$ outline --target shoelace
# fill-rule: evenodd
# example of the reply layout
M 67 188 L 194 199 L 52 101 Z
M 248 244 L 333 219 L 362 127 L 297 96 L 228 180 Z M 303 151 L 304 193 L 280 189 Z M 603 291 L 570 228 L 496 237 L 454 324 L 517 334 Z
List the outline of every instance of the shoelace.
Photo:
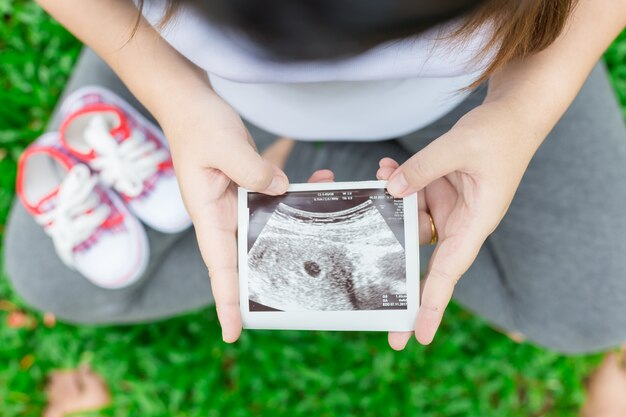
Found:
M 168 151 L 158 148 L 154 142 L 146 140 L 145 135 L 137 129 L 132 130 L 130 137 L 119 144 L 112 135 L 105 119 L 101 116 L 94 116 L 85 130 L 85 140 L 95 151 L 97 156 L 91 163 L 92 167 L 99 172 L 101 181 L 129 197 L 139 196 L 144 191 L 144 182 L 158 171 L 159 165 L 169 159 Z
M 44 226 L 46 233 L 52 238 L 56 251 L 60 258 L 68 267 L 73 268 L 74 262 L 74 248 L 85 241 L 94 234 L 99 227 L 106 221 L 110 213 L 111 208 L 101 203 L 100 199 L 93 190 L 98 181 L 96 177 L 91 175 L 89 168 L 81 163 L 73 167 L 61 184 L 57 194 L 54 208 L 46 212 L 36 216 L 37 222 Z

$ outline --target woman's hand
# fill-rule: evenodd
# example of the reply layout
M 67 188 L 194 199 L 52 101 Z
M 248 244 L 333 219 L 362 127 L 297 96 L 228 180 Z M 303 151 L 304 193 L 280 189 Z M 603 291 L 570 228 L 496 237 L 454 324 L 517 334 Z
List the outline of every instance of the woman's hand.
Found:
M 265 160 L 258 154 L 253 140 L 238 114 L 226 103 L 211 91 L 206 91 L 199 97 L 189 97 L 191 104 L 168 116 L 161 124 L 170 143 L 175 168 L 184 202 L 194 224 L 201 253 L 208 268 L 218 316 L 222 329 L 222 340 L 230 343 L 236 341 L 240 335 L 242 327 L 239 303 L 238 269 L 236 236 L 237 226 L 237 185 L 270 195 L 280 195 L 288 189 L 288 179 L 282 170 Z M 323 182 L 334 181 L 333 173 L 326 170 L 314 172 L 308 182 Z
M 427 269 L 420 307 L 415 326 L 415 336 L 421 344 L 430 344 L 441 321 L 443 313 L 452 296 L 454 286 L 471 265 L 488 235 L 496 228 L 507 210 L 527 166 L 541 140 L 533 135 L 530 129 L 523 129 L 503 103 L 492 102 L 478 107 L 465 116 L 447 133 L 434 141 L 401 166 L 389 158 L 382 159 L 376 176 L 380 179 L 389 179 L 388 190 L 393 196 L 402 197 L 418 192 L 420 215 L 420 237 L 422 242 L 430 240 L 430 222 L 427 212 L 431 215 L 437 230 L 439 239 Z M 390 333 L 389 342 L 392 348 L 400 350 L 404 348 L 412 332 L 402 333 Z
M 282 170 L 266 161 L 258 153 L 252 138 L 238 114 L 226 103 L 209 89 L 198 96 L 189 98 L 189 105 L 176 109 L 160 122 L 170 143 L 173 160 L 183 199 L 194 224 L 201 253 L 208 268 L 218 315 L 222 328 L 223 341 L 233 342 L 238 339 L 242 327 L 239 304 L 236 233 L 237 227 L 237 185 L 270 195 L 280 195 L 288 189 L 288 179 Z

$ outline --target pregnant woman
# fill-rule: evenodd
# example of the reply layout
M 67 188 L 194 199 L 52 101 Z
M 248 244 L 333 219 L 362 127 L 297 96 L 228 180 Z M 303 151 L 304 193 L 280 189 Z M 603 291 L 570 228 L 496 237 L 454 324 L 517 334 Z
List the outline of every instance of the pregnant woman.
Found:
M 424 245 L 425 287 L 414 334 L 421 344 L 431 343 L 451 296 L 501 329 L 522 333 L 530 341 L 564 352 L 590 352 L 608 348 L 626 341 L 626 129 L 599 58 L 626 23 L 626 1 L 608 0 L 358 0 L 195 0 L 144 1 L 118 0 L 38 0 L 41 5 L 100 56 L 85 51 L 66 93 L 91 84 L 105 87 L 152 114 L 167 137 L 183 199 L 194 225 L 201 256 L 190 232 L 163 234 L 147 228 L 151 259 L 137 283 L 115 290 L 96 287 L 60 263 L 40 229 L 18 203 L 13 210 L 6 241 L 7 271 L 17 291 L 34 306 L 54 312 L 68 321 L 97 323 L 134 322 L 165 317 L 212 303 L 209 280 L 226 342 L 236 341 L 242 331 L 237 290 L 235 185 L 272 195 L 282 194 L 290 182 L 301 181 L 318 168 L 330 168 L 340 180 L 389 179 L 389 192 L 398 197 L 418 192 L 420 205 L 420 240 Z M 291 151 L 285 165 L 271 163 L 257 153 L 277 138 L 283 155 Z M 403 349 L 413 333 L 395 333 L 388 336 L 392 348 Z M 329 172 L 317 174 L 317 179 L 330 179 Z M 58 128 L 58 116 L 49 129 Z M 287 137 L 297 140 L 292 149 Z

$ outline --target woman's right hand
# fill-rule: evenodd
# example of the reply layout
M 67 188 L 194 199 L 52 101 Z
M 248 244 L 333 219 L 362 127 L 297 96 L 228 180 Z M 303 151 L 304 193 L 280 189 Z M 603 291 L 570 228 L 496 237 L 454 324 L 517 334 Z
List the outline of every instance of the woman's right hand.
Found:
M 239 303 L 236 232 L 237 228 L 237 185 L 269 195 L 280 195 L 288 189 L 288 178 L 282 170 L 263 159 L 258 152 L 251 136 L 237 113 L 208 87 L 206 92 L 196 92 L 185 100 L 185 105 L 172 106 L 171 110 L 165 117 L 161 116 L 159 121 L 169 141 L 176 173 L 185 205 L 193 221 L 201 254 L 208 269 L 219 320 L 222 327 L 222 339 L 230 344 L 238 339 L 242 326 Z

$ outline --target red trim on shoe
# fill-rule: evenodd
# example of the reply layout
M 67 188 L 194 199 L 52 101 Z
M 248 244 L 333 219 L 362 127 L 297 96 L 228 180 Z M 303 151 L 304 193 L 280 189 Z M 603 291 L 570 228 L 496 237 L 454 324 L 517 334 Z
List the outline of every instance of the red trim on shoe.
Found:
M 25 150 L 19 158 L 16 182 L 16 192 L 20 200 L 27 211 L 32 216 L 36 216 L 44 213 L 43 206 L 58 195 L 59 190 L 58 186 L 47 194 L 42 197 L 39 201 L 33 204 L 27 200 L 24 189 L 25 185 L 25 175 L 26 166 L 29 158 L 37 154 L 45 154 L 58 162 L 69 171 L 77 162 L 61 150 L 51 146 L 39 146 L 36 143 Z M 111 200 L 103 190 L 96 188 L 96 191 L 100 199 L 101 203 L 111 207 L 111 214 L 100 227 L 104 229 L 114 228 L 124 222 L 124 214 L 118 210 Z M 51 225 L 47 224 L 44 227 Z
M 173 162 L 170 157 L 170 159 L 159 164 L 158 167 L 159 171 L 167 170 L 171 168 L 172 170 L 173 168 Z
M 124 109 L 124 106 L 105 102 L 99 102 L 97 103 L 87 104 L 78 110 L 71 113 L 67 116 L 61 126 L 61 141 L 63 146 L 74 156 L 88 164 L 92 160 L 97 157 L 97 153 L 93 150 L 87 153 L 83 153 L 71 147 L 67 140 L 66 132 L 69 127 L 77 118 L 87 114 L 108 112 L 117 114 L 118 125 L 109 131 L 119 142 L 129 138 L 134 128 L 141 130 L 144 133 L 146 141 L 155 143 L 158 149 L 165 149 L 168 153 L 168 159 L 157 165 L 157 171 L 153 177 L 147 179 L 144 183 L 144 188 L 142 192 L 139 196 L 130 197 L 121 192 L 118 193 L 126 203 L 146 195 L 151 191 L 161 175 L 173 172 L 173 164 L 170 152 L 166 145 L 161 141 L 158 135 L 162 135 L 156 126 L 152 126 L 150 122 L 137 117 L 131 112 Z M 107 100 L 103 96 L 98 99 Z M 124 102 L 124 104 L 130 107 L 130 105 Z
M 70 146 L 67 141 L 66 132 L 70 125 L 79 117 L 93 113 L 115 113 L 119 124 L 110 130 L 110 132 L 113 136 L 117 138 L 121 136 L 124 140 L 130 136 L 131 130 L 127 118 L 122 109 L 115 106 L 103 103 L 94 103 L 86 106 L 75 112 L 70 114 L 63 122 L 60 129 L 62 145 L 73 155 L 82 160 L 90 161 L 96 157 L 95 151 L 91 150 L 90 152 L 86 153 L 81 152 Z
M 44 153 L 56 160 L 69 171 L 75 164 L 69 156 L 60 150 L 53 147 L 41 146 L 34 144 L 29 147 L 23 152 L 18 161 L 18 167 L 16 181 L 16 192 L 25 209 L 33 216 L 41 214 L 42 212 L 41 208 L 44 203 L 55 197 L 58 192 L 58 187 L 47 194 L 36 203 L 34 205 L 26 199 L 24 192 L 24 186 L 26 165 L 29 158 L 35 154 Z

